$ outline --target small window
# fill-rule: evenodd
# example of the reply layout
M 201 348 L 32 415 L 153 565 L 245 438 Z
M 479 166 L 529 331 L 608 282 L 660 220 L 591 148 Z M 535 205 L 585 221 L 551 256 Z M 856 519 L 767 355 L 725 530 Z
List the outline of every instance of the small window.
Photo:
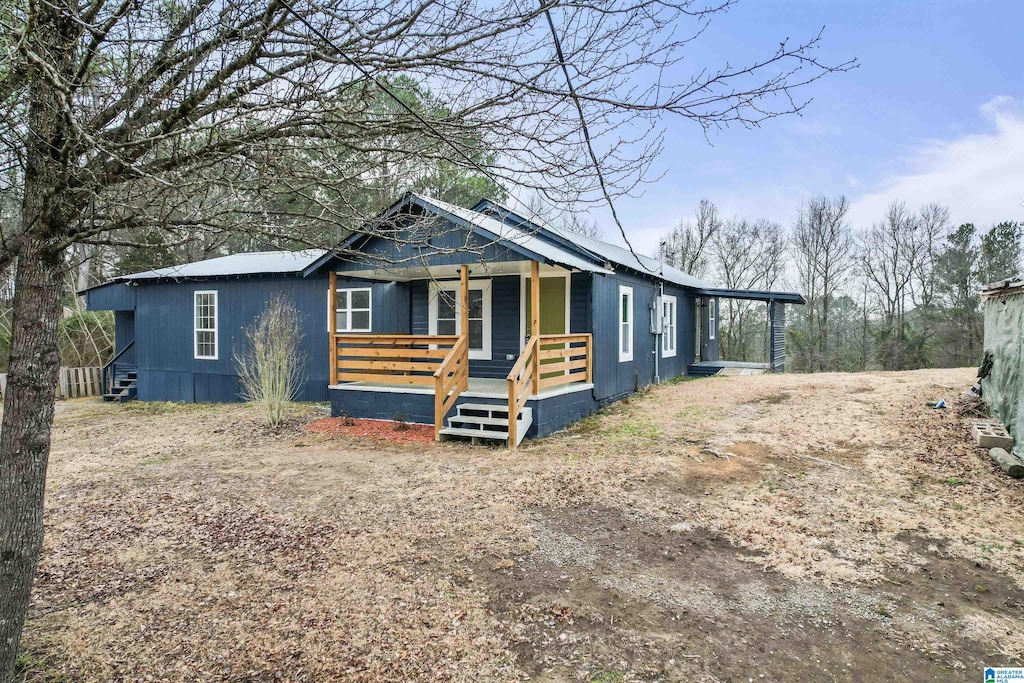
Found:
M 217 291 L 195 291 L 194 296 L 194 359 L 218 360 L 217 329 L 218 325 L 217 296 Z
M 371 311 L 372 305 L 371 288 L 359 288 L 357 289 L 338 289 L 336 293 L 336 331 L 341 332 L 371 332 Z
M 676 356 L 676 330 L 677 326 L 676 297 L 672 296 L 662 296 L 662 303 L 663 330 L 662 337 L 662 357 L 667 358 Z
M 708 299 L 708 338 L 712 340 L 716 338 L 717 325 L 716 324 L 716 317 L 717 299 Z
M 619 286 L 619 293 L 620 302 L 619 307 L 619 362 L 633 361 L 633 291 L 631 287 Z

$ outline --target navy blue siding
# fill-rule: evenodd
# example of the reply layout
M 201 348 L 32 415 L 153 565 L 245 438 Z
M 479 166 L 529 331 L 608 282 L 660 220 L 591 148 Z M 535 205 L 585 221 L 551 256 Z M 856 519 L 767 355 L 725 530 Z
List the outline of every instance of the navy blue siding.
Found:
M 693 362 L 694 352 L 694 330 L 693 326 L 694 312 L 694 297 L 681 287 L 666 284 L 663 294 L 676 297 L 676 348 L 677 352 L 675 356 L 666 358 L 661 355 L 660 350 L 661 340 L 656 341 L 659 347 L 659 377 L 664 381 L 685 374 L 687 367 Z
M 570 277 L 570 312 L 569 333 L 581 333 L 579 334 L 590 332 L 592 328 L 592 290 L 592 275 L 588 273 L 580 273 L 572 273 Z
M 99 286 L 86 292 L 85 296 L 87 309 L 93 311 L 103 310 L 120 311 L 128 311 L 135 310 L 136 304 L 136 287 L 128 283 L 115 282 Z
M 433 394 L 331 389 L 331 415 L 337 417 L 344 416 L 369 419 L 392 420 L 399 416 L 406 421 L 421 424 L 434 424 L 434 399 Z M 591 391 L 575 391 L 541 399 L 530 399 L 527 404 L 533 411 L 533 423 L 526 436 L 530 438 L 544 437 L 564 428 L 584 417 L 593 413 L 600 407 L 600 403 L 595 400 Z M 456 400 L 456 405 L 469 402 L 508 405 L 505 399 L 461 396 Z M 454 406 L 448 416 L 454 415 L 456 410 Z
M 434 394 L 353 390 L 347 389 L 330 389 L 331 415 L 335 417 L 346 416 L 357 418 L 392 420 L 399 416 L 410 423 L 434 424 Z
M 533 408 L 534 416 L 534 422 L 527 434 L 528 438 L 537 438 L 550 435 L 595 412 L 600 407 L 600 403 L 595 399 L 592 391 L 575 391 L 544 399 L 528 401 L 527 405 Z
M 329 367 L 327 312 L 328 280 L 325 274 L 317 277 L 275 276 L 239 279 L 217 279 L 201 282 L 173 282 L 141 284 L 137 287 L 137 305 L 135 327 L 139 398 L 145 400 L 220 402 L 240 400 L 234 354 L 244 349 L 244 331 L 261 312 L 276 293 L 286 295 L 302 317 L 304 335 L 299 348 L 305 356 L 305 380 L 298 396 L 299 400 L 328 401 L 327 391 Z M 370 286 L 372 290 L 372 333 L 407 333 L 409 329 L 409 287 L 403 283 L 376 283 L 340 278 L 338 287 Z M 193 335 L 193 293 L 198 290 L 218 291 L 218 360 L 198 360 L 194 358 Z
M 115 334 L 115 355 L 127 347 L 131 342 L 135 340 L 135 310 L 130 311 L 114 310 Z M 130 366 L 136 364 L 136 349 L 133 347 L 126 352 L 118 359 L 118 363 Z
M 657 291 L 654 283 L 626 274 L 596 275 L 593 279 L 593 327 L 595 395 L 600 400 L 615 398 L 634 391 L 652 382 L 654 378 L 653 358 L 651 352 L 654 347 L 654 336 L 649 333 L 650 317 L 648 308 Z M 618 356 L 619 314 L 619 286 L 633 287 L 633 361 L 619 362 Z
M 491 342 L 492 352 L 490 361 L 480 360 L 470 360 L 470 376 L 490 378 L 506 378 L 519 355 L 522 343 L 522 331 L 520 313 L 520 276 L 503 276 L 493 278 L 491 293 L 492 335 Z M 513 356 L 512 360 L 506 359 L 507 355 Z
M 597 275 L 592 276 L 592 328 L 594 343 L 594 372 L 595 396 L 602 402 L 620 397 L 653 383 L 655 376 L 655 352 L 658 357 L 658 376 L 662 382 L 684 374 L 694 358 L 694 296 L 684 288 L 668 284 L 664 285 L 664 294 L 676 297 L 677 314 L 676 335 L 677 356 L 665 358 L 661 354 L 661 338 L 651 333 L 651 304 L 661 291 L 659 283 L 625 273 L 607 276 Z M 633 361 L 619 362 L 619 286 L 633 287 Z

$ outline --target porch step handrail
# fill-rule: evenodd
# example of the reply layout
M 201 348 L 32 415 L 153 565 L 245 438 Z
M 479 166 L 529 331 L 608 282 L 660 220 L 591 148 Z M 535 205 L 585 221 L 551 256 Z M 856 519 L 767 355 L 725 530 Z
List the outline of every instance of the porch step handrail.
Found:
M 508 374 L 506 378 L 508 385 L 508 447 L 513 450 L 518 444 L 517 423 L 520 412 L 528 400 L 534 393 L 534 380 L 537 361 L 538 337 L 531 337 L 527 342 L 525 348 Z
M 374 382 L 392 384 L 414 384 L 431 386 L 435 384 L 434 373 L 438 370 L 461 338 L 455 335 L 360 334 L 334 334 L 334 360 L 332 384 L 344 382 Z
M 440 434 L 446 416 L 460 394 L 468 388 L 469 372 L 468 336 L 462 335 L 457 340 L 433 375 L 433 379 L 435 386 L 435 439 L 440 440 Z
M 135 346 L 135 340 L 133 339 L 111 358 L 112 359 L 102 366 L 101 373 L 101 382 L 103 389 L 103 394 L 112 391 L 113 383 L 116 373 L 116 363 L 123 355 Z
M 539 338 L 539 349 L 536 355 L 539 366 L 539 378 L 537 392 L 548 388 L 576 382 L 593 383 L 593 369 L 592 334 L 542 334 Z

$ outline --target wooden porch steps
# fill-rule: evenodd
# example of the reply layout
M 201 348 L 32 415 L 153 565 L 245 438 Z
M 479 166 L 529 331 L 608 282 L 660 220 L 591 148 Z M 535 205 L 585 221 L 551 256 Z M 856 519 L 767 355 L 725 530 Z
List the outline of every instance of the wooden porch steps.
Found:
M 439 431 L 443 439 L 459 437 L 472 439 L 474 443 L 481 439 L 507 442 L 509 438 L 508 425 L 509 413 L 507 404 L 462 403 L 456 406 L 456 414 L 448 418 L 448 426 Z M 533 422 L 532 407 L 523 407 L 516 425 L 517 445 L 522 441 Z

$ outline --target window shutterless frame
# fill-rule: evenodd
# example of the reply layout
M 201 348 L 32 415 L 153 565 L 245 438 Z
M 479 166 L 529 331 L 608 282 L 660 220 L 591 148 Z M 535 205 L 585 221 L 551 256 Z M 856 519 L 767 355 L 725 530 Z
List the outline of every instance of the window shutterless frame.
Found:
M 709 340 L 714 340 L 716 337 L 717 299 L 710 298 L 707 299 L 708 311 L 708 336 Z
M 619 362 L 628 362 L 633 360 L 633 330 L 634 326 L 633 303 L 633 288 L 620 285 L 619 290 L 618 314 L 619 318 Z
M 194 358 L 201 360 L 218 360 L 218 292 L 214 290 L 194 291 L 194 309 L 193 314 L 194 332 L 193 336 L 194 346 Z
M 663 295 L 662 300 L 663 332 L 661 336 L 662 354 L 663 358 L 675 357 L 677 352 L 677 301 L 675 296 L 667 295 Z
M 337 288 L 335 300 L 336 309 L 333 313 L 336 317 L 336 332 L 344 333 L 372 332 L 372 288 L 365 287 L 363 288 Z

